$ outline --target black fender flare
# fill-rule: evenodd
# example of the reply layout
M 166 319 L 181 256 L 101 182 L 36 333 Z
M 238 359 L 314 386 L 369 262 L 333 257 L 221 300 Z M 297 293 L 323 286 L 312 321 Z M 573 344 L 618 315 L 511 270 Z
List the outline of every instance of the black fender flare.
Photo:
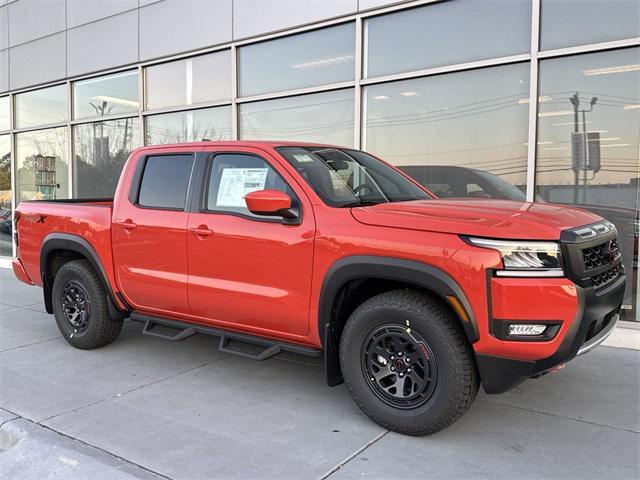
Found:
M 360 279 L 384 279 L 412 284 L 432 291 L 457 312 L 448 297 L 455 297 L 464 309 L 469 321 L 459 321 L 470 344 L 475 343 L 479 338 L 478 328 L 471 305 L 459 284 L 447 273 L 439 268 L 422 262 L 386 256 L 361 256 L 357 255 L 342 258 L 334 263 L 327 272 L 324 278 L 320 294 L 318 309 L 318 330 L 323 345 L 328 385 L 335 385 L 342 382 L 338 357 L 337 339 L 333 337 L 332 321 L 336 296 L 342 287 L 350 281 Z
M 85 239 L 77 235 L 65 233 L 54 232 L 47 235 L 43 240 L 40 252 L 40 272 L 42 279 L 45 308 L 48 313 L 53 314 L 52 295 L 53 279 L 49 267 L 49 259 L 53 251 L 62 250 L 66 250 L 75 252 L 87 259 L 99 276 L 108 295 L 108 304 L 112 317 L 121 316 L 127 312 L 119 308 L 116 299 L 116 293 L 112 289 L 103 266 L 97 253 L 91 244 Z

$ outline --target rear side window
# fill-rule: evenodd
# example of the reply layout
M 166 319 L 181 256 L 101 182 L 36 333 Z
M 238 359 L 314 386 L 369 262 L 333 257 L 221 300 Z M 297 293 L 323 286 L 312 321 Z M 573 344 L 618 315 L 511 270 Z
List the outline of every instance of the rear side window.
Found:
M 138 198 L 139 206 L 177 210 L 184 210 L 187 192 L 194 158 L 191 154 L 175 155 L 151 156 L 147 158 L 142 177 Z

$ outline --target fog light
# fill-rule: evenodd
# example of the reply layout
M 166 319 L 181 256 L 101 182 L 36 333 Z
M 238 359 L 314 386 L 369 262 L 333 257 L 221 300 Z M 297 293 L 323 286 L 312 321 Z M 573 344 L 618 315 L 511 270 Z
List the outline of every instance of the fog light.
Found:
M 539 335 L 543 334 L 548 325 L 532 324 L 510 324 L 509 327 L 509 336 L 532 336 Z

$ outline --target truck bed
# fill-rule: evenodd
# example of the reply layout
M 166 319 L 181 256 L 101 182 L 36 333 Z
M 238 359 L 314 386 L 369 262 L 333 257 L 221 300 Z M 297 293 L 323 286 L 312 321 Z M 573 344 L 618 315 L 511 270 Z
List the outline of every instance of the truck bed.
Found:
M 67 199 L 63 200 L 48 200 L 22 201 L 16 209 L 16 224 L 18 256 L 21 260 L 24 268 L 31 281 L 37 285 L 42 285 L 40 266 L 40 257 L 42 245 L 45 239 L 52 234 L 74 235 L 87 241 L 95 251 L 103 266 L 110 282 L 115 282 L 111 244 L 111 230 L 113 199 Z

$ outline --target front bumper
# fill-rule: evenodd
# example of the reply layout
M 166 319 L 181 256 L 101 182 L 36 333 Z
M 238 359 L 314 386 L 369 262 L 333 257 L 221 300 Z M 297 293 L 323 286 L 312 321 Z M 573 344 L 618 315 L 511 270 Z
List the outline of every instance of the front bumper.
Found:
M 622 275 L 605 288 L 598 290 L 592 287 L 584 288 L 576 285 L 579 306 L 576 315 L 557 350 L 550 356 L 537 360 L 517 360 L 493 355 L 477 354 L 476 359 L 484 389 L 488 393 L 503 393 L 515 387 L 527 379 L 545 374 L 570 360 L 576 356 L 590 351 L 604 341 L 612 332 L 619 318 L 619 313 L 623 300 L 626 283 L 626 277 Z

